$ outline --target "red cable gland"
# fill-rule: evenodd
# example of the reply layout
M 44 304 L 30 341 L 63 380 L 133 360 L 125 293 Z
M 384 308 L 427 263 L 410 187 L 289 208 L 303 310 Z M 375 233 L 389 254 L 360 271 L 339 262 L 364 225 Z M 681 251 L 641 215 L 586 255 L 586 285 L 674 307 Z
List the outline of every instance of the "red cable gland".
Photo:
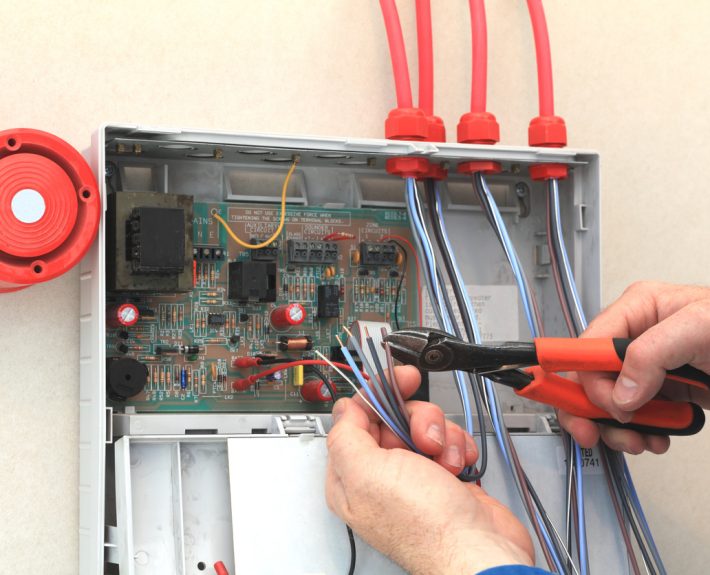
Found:
M 472 144 L 484 144 L 489 145 L 496 144 L 500 139 L 500 130 L 498 122 L 493 114 L 486 112 L 470 112 L 462 115 L 457 127 L 457 139 L 459 143 Z
M 428 134 L 427 141 L 434 142 L 446 142 L 446 130 L 442 118 L 434 115 L 427 117 L 428 127 Z
M 529 167 L 529 173 L 532 180 L 539 181 L 554 179 L 565 179 L 568 175 L 568 168 L 566 165 L 557 163 L 547 163 L 543 164 L 534 164 Z
M 448 176 L 448 170 L 444 168 L 441 164 L 429 162 L 429 164 L 427 172 L 421 176 L 416 179 L 430 179 L 440 181 L 445 180 Z
M 429 123 L 424 111 L 418 108 L 395 108 L 389 112 L 388 116 L 385 122 L 385 139 L 402 140 L 427 141 L 429 134 Z
M 101 201 L 96 181 L 90 167 L 78 151 L 66 142 L 51 134 L 34 129 L 14 129 L 0 132 L 0 293 L 14 291 L 58 277 L 76 265 L 87 252 L 96 235 L 101 214 Z
M 501 164 L 498 162 L 486 160 L 477 160 L 473 161 L 463 162 L 457 165 L 457 172 L 464 174 L 472 174 L 478 172 L 488 175 L 493 174 L 497 174 L 502 171 Z
M 565 147 L 567 143 L 567 137 L 565 121 L 561 117 L 555 116 L 539 116 L 532 119 L 529 125 L 529 145 L 536 147 L 553 147 L 558 148 Z
M 414 178 L 421 178 L 429 171 L 430 163 L 428 159 L 420 157 L 395 157 L 386 160 L 386 171 L 390 174 L 399 176 L 403 178 L 413 177 Z

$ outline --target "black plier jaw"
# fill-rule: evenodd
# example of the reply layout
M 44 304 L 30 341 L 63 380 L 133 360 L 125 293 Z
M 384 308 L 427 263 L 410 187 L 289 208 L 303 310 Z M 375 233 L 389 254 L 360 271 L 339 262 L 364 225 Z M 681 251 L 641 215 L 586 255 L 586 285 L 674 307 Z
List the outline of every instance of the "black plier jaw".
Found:
M 423 371 L 473 371 L 482 373 L 497 371 L 503 368 L 507 369 L 521 365 L 533 365 L 537 363 L 534 344 L 516 342 L 487 345 L 471 344 L 440 330 L 428 328 L 411 328 L 394 332 L 384 339 L 389 345 L 394 357 L 401 362 L 412 365 Z

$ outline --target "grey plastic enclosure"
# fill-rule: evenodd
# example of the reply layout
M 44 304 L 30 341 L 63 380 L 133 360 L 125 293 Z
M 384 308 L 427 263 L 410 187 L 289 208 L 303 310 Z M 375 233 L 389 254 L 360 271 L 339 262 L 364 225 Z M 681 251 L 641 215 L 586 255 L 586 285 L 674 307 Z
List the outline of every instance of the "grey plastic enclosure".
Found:
M 210 572 L 213 561 L 223 560 L 232 573 L 346 573 L 349 548 L 344 526 L 325 507 L 323 484 L 325 464 L 324 439 L 331 422 L 328 415 L 197 413 L 112 413 L 105 401 L 105 228 L 102 220 L 97 240 L 81 265 L 80 571 L 81 575 L 167 573 L 198 575 Z M 108 124 L 95 133 L 92 156 L 105 208 L 107 191 L 104 178 L 109 160 L 120 171 L 123 191 L 151 191 L 190 194 L 198 201 L 277 202 L 285 164 L 298 155 L 299 162 L 287 201 L 307 206 L 348 207 L 404 207 L 404 182 L 385 171 L 386 159 L 399 156 L 422 156 L 448 165 L 450 177 L 445 185 L 445 219 L 464 278 L 481 317 L 482 329 L 489 339 L 529 339 L 510 270 L 473 193 L 470 177 L 455 173 L 458 162 L 480 159 L 500 161 L 504 173 L 488 179 L 524 265 L 536 290 L 548 335 L 566 334 L 550 270 L 545 234 L 544 185 L 530 180 L 527 168 L 533 162 L 559 162 L 570 166 L 570 176 L 560 186 L 566 240 L 586 313 L 595 316 L 600 303 L 599 160 L 595 153 L 572 150 L 476 146 L 376 140 L 222 133 Z M 515 431 L 515 441 L 532 480 L 557 525 L 563 525 L 564 479 L 563 451 L 551 412 L 502 391 L 506 424 Z M 592 568 L 627 574 L 626 558 L 613 529 L 614 518 L 601 471 L 592 465 L 585 468 Z M 491 459 L 483 485 L 521 516 L 525 516 L 490 435 Z M 402 573 L 399 568 L 358 539 L 358 565 L 366 573 Z M 439 375 L 431 381 L 432 398 L 456 419 L 461 410 L 449 377 Z

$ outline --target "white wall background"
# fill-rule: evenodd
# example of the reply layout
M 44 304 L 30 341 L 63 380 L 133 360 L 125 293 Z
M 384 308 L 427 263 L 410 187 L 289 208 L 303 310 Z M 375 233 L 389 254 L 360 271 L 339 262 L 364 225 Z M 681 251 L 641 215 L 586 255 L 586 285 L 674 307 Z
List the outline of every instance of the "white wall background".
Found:
M 0 113 L 2 128 L 33 127 L 56 133 L 81 150 L 89 147 L 92 133 L 104 120 L 230 130 L 380 137 L 386 112 L 395 104 L 387 48 L 377 0 L 273 0 L 220 2 L 63 0 L 3 0 L 0 51 Z M 710 4 L 702 0 L 663 2 L 656 0 L 546 0 L 553 52 L 557 110 L 567 120 L 570 146 L 600 150 L 603 187 L 603 300 L 608 303 L 636 278 L 708 284 L 710 228 L 706 225 L 710 204 L 706 171 L 710 163 L 710 34 Z M 59 575 L 76 573 L 78 536 L 78 279 L 76 270 L 53 282 L 0 298 L 0 573 L 26 570 Z M 671 573 L 705 573 L 710 562 L 707 481 L 710 464 L 710 433 L 676 441 L 668 455 L 630 458 L 646 510 Z M 537 100 L 534 53 L 526 8 L 522 0 L 489 0 L 489 107 L 501 123 L 503 144 L 526 144 L 528 120 L 536 114 Z M 435 0 L 436 107 L 452 135 L 459 115 L 468 109 L 470 72 L 469 16 L 466 0 Z M 413 0 L 398 0 L 410 51 L 410 68 L 415 71 Z

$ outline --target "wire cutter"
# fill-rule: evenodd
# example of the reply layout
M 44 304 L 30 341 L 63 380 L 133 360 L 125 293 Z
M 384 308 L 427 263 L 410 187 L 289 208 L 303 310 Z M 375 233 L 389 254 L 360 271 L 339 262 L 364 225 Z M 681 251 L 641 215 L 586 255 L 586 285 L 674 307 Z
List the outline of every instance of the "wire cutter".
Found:
M 537 338 L 532 342 L 510 342 L 481 345 L 468 343 L 443 331 L 427 328 L 412 328 L 393 332 L 384 339 L 389 345 L 393 356 L 403 363 L 412 365 L 423 371 L 464 371 L 476 373 L 496 382 L 513 388 L 517 395 L 564 410 L 574 415 L 608 425 L 656 435 L 691 435 L 700 431 L 706 419 L 702 408 L 693 403 L 654 399 L 637 410 L 629 423 L 621 423 L 589 400 L 581 384 L 553 373 L 560 371 L 589 371 L 620 372 L 630 339 Z M 686 365 L 667 372 L 667 379 L 710 390 L 710 376 L 692 366 Z

